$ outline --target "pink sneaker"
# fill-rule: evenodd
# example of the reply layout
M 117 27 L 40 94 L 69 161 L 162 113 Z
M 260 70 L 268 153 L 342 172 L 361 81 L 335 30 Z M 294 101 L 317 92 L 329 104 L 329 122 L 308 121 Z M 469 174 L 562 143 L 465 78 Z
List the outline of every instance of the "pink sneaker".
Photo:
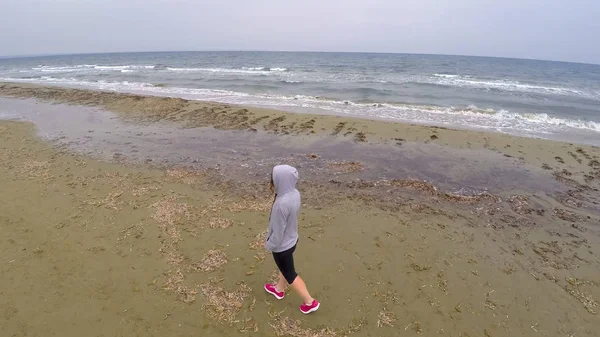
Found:
M 318 310 L 320 306 L 320 304 L 317 300 L 313 300 L 313 301 L 311 305 L 308 305 L 303 303 L 300 307 L 300 311 L 304 314 L 309 314 Z
M 271 284 L 265 284 L 264 288 L 269 294 L 273 295 L 276 299 L 280 300 L 284 298 L 285 294 L 284 292 L 279 292 L 276 290 L 276 286 Z

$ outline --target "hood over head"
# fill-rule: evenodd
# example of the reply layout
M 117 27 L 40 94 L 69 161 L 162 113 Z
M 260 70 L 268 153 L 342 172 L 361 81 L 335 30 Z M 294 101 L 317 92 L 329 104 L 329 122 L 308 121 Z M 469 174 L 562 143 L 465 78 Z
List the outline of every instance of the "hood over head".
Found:
M 273 182 L 276 195 L 280 196 L 293 191 L 296 189 L 296 185 L 299 178 L 297 169 L 291 166 L 287 165 L 278 165 L 273 168 L 272 177 Z

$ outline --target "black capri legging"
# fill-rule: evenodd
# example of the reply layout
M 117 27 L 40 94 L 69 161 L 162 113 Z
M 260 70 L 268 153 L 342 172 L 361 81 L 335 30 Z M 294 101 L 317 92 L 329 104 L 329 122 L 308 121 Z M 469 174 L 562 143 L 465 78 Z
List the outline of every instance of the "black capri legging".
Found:
M 293 256 L 297 243 L 293 247 L 285 251 L 279 253 L 273 252 L 273 256 L 276 264 L 278 268 L 290 286 L 294 282 L 297 276 L 298 276 L 295 270 Z

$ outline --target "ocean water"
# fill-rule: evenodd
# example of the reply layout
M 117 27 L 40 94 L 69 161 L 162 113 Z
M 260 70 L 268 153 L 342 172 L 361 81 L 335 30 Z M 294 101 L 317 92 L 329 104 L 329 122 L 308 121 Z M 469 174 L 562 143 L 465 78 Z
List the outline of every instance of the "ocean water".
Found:
M 161 52 L 55 56 L 7 59 L 0 59 L 0 81 L 22 82 L 106 90 L 260 106 L 299 112 L 323 113 L 424 124 L 495 131 L 518 135 L 600 145 L 600 65 L 528 60 L 436 55 L 338 53 L 253 52 Z

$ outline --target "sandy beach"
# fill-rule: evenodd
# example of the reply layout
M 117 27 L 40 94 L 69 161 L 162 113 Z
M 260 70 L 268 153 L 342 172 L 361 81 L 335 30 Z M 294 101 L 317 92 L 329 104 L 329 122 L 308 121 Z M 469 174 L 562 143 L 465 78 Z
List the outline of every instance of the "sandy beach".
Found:
M 597 336 L 600 289 L 600 148 L 492 133 L 333 116 L 299 114 L 226 104 L 73 89 L 6 83 L 0 84 L 1 103 L 29 120 L 0 120 L 0 223 L 2 235 L 0 267 L 1 325 L 6 336 L 241 336 L 245 335 L 270 336 Z M 277 302 L 261 288 L 272 277 L 276 267 L 262 247 L 272 198 L 266 179 L 271 165 L 284 161 L 300 167 L 303 202 L 296 267 L 322 306 L 313 316 L 304 316 L 297 310 L 299 299 L 292 294 Z

